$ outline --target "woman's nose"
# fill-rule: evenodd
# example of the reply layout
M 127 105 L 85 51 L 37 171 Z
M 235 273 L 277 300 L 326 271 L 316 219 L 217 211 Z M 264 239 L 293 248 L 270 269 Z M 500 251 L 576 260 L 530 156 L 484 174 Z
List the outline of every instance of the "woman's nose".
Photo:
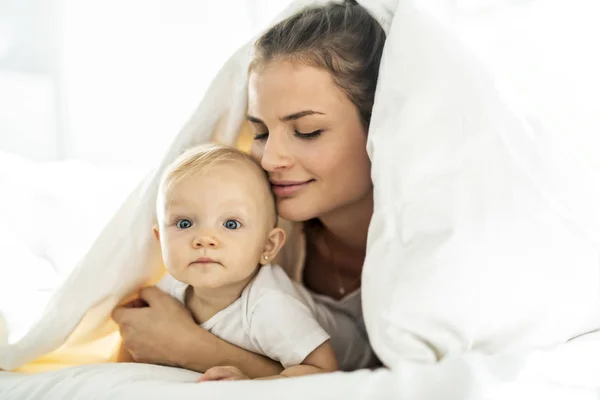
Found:
M 261 165 L 266 171 L 271 172 L 288 168 L 293 165 L 293 158 L 283 138 L 282 139 L 283 134 L 272 134 L 267 140 L 265 144 L 261 160 Z
M 216 248 L 220 245 L 217 239 L 214 235 L 206 233 L 202 233 L 194 237 L 193 242 L 193 247 L 196 248 Z

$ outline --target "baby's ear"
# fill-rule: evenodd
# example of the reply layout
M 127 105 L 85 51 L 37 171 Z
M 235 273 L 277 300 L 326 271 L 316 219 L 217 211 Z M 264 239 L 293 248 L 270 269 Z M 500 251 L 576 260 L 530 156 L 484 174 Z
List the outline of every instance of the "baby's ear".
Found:
M 267 237 L 267 241 L 261 257 L 260 263 L 264 265 L 269 264 L 276 256 L 284 244 L 285 243 L 286 235 L 284 230 L 278 227 L 272 229 L 269 233 Z
M 153 228 L 154 235 L 159 242 L 160 242 L 160 233 L 158 225 L 154 225 Z

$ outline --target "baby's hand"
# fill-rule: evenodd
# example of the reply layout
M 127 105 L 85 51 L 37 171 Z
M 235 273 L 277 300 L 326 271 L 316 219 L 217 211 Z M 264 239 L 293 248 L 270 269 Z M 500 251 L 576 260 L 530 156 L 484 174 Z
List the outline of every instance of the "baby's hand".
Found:
M 251 379 L 238 368 L 233 366 L 219 366 L 217 367 L 213 367 L 209 369 L 199 378 L 198 382 L 213 381 L 217 381 L 224 380 L 222 381 L 244 380 Z

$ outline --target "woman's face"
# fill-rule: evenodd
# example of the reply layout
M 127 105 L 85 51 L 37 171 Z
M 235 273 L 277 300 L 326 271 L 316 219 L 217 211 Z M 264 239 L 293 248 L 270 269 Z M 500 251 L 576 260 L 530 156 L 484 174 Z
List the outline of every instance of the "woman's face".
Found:
M 330 74 L 325 70 L 285 61 L 272 61 L 258 70 L 250 73 L 248 119 L 251 123 L 255 137 L 251 152 L 268 173 L 277 201 L 278 212 L 282 218 L 294 221 L 304 221 L 314 218 L 322 218 L 345 209 L 352 210 L 352 206 L 371 195 L 370 162 L 366 150 L 367 135 L 360 121 L 358 110 L 345 94 L 334 82 Z

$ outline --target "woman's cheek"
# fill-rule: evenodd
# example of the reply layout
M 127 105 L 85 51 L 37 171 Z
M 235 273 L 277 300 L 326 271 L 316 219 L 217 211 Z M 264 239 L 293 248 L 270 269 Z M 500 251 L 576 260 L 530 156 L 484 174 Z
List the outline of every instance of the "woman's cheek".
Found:
M 253 142 L 251 146 L 251 152 L 250 150 L 251 157 L 260 163 L 262 159 L 264 151 L 264 144 L 259 141 L 255 140 L 253 140 Z

